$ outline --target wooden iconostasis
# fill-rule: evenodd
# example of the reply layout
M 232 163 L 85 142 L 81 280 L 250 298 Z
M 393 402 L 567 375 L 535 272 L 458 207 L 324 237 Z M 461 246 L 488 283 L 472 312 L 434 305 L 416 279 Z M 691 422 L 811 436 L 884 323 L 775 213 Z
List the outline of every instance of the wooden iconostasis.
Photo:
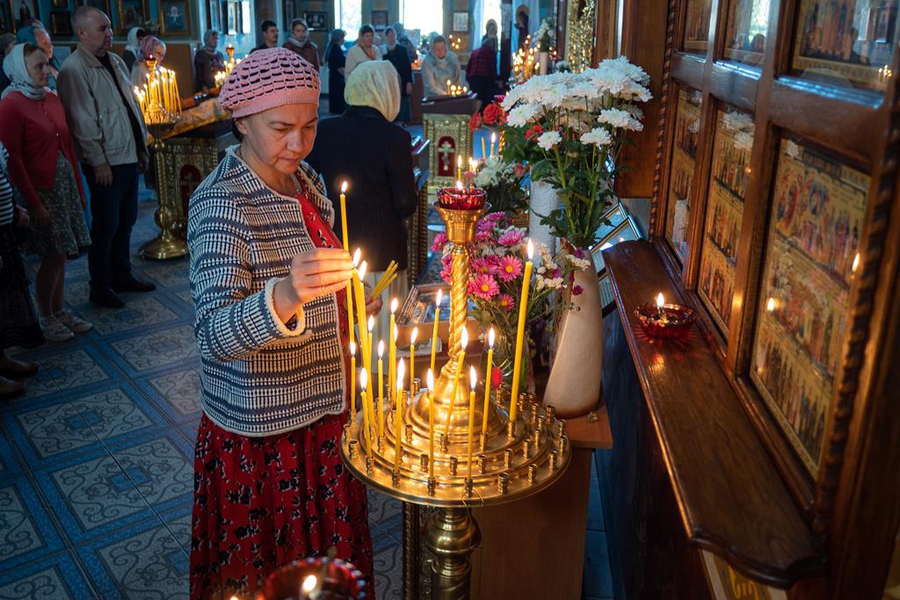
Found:
M 900 206 L 897 183 L 900 154 L 900 94 L 898 38 L 900 0 L 672 0 L 667 4 L 666 52 L 662 74 L 650 229 L 663 263 L 698 312 L 706 340 L 813 532 L 821 539 L 829 566 L 826 587 L 833 598 L 880 598 L 896 540 L 900 509 L 898 414 L 900 367 L 898 268 L 900 264 Z

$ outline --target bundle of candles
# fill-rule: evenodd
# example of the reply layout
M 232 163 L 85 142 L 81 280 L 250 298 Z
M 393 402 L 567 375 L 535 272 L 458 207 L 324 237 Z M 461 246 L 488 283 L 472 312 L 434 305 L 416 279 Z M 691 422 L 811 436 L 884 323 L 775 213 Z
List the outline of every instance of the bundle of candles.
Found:
M 462 37 L 451 35 L 450 33 L 449 38 L 451 49 L 455 52 L 459 52 L 462 47 Z
M 146 60 L 148 71 L 147 82 L 141 87 L 134 86 L 133 90 L 147 124 L 157 124 L 170 123 L 178 119 L 182 111 L 182 105 L 178 89 L 177 80 L 173 71 L 157 66 L 155 58 L 151 57 Z
M 513 57 L 513 72 L 514 78 L 517 83 L 523 83 L 535 75 L 539 74 L 539 54 L 537 45 L 532 45 L 532 41 L 530 35 L 528 35 L 524 44 Z M 549 53 L 551 61 L 555 63 L 558 59 L 558 51 L 554 48 L 550 46 Z
M 452 80 L 447 80 L 448 95 L 453 97 L 467 95 L 469 91 L 467 86 L 456 85 L 452 83 Z
M 229 75 L 229 73 L 225 71 L 221 71 L 214 74 L 216 88 L 220 88 L 223 86 Z

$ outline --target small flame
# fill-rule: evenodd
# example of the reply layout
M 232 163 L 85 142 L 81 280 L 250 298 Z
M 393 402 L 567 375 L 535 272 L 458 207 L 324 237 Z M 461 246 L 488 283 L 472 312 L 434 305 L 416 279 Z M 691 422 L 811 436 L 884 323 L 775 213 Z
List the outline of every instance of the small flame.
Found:
M 358 268 L 358 275 L 360 280 L 364 279 L 367 268 L 367 264 L 366 261 L 362 261 Z
M 457 167 L 460 168 L 461 168 L 462 164 L 462 157 L 463 156 L 459 155 L 457 157 Z
M 457 179 L 456 183 L 456 187 L 458 190 L 462 190 L 463 189 L 463 185 L 461 181 Z
M 495 331 L 493 327 L 491 327 L 489 331 L 488 338 L 489 348 L 493 348 L 495 340 Z
M 391 314 L 395 314 L 397 310 L 398 306 L 398 302 L 399 303 L 397 298 L 392 298 L 390 306 L 390 310 Z
M 435 382 L 434 377 L 433 371 L 429 368 L 427 372 L 426 379 L 426 384 L 429 392 L 433 391 Z
M 497 137 L 495 132 L 492 132 L 491 135 L 490 140 L 491 144 L 494 144 L 496 141 Z
M 662 293 L 660 292 L 656 298 L 656 304 L 659 309 L 662 309 L 665 303 L 664 297 Z
M 360 387 L 363 392 L 367 389 L 368 378 L 368 374 L 365 368 L 362 368 L 360 372 L 359 381 Z
M 304 580 L 301 587 L 301 591 L 306 594 L 311 593 L 316 587 L 318 583 L 317 577 L 314 575 L 308 575 Z
M 534 252 L 534 247 L 533 242 L 529 239 L 527 246 L 527 253 L 528 259 L 529 261 L 533 260 Z
M 397 390 L 399 391 L 403 389 L 403 385 L 405 374 L 405 361 L 401 358 L 398 363 L 396 374 L 396 382 Z
M 461 346 L 464 351 L 467 346 L 468 342 L 468 333 L 466 328 L 464 327 L 462 331 L 461 338 Z
M 341 186 L 341 194 L 345 194 L 347 190 L 348 185 L 347 181 L 343 181 L 342 185 Z
M 354 267 L 358 267 L 360 262 L 361 254 L 361 250 L 362 249 L 358 248 L 354 251 L 352 259 Z
M 858 253 L 857 253 L 854 258 L 851 269 L 851 272 L 855 273 L 859 265 L 860 258 L 860 254 Z
M 469 376 L 471 389 L 474 390 L 477 384 L 477 375 L 474 366 L 470 366 L 470 371 Z
M 418 328 L 414 327 L 411 333 L 410 340 L 410 344 L 415 344 L 417 339 L 418 333 Z
M 435 305 L 439 307 L 441 305 L 443 298 L 443 293 L 442 289 L 439 289 L 436 296 Z
M 377 348 L 378 358 L 381 359 L 383 358 L 384 348 L 384 342 L 383 340 L 379 340 L 378 346 Z
M 351 356 L 355 357 L 357 347 L 355 342 L 351 341 L 350 344 L 350 352 Z
M 371 315 L 368 318 L 367 325 L 367 329 L 370 334 L 373 331 L 374 327 L 374 317 L 375 316 Z
M 773 297 L 769 297 L 767 301 L 766 308 L 766 310 L 770 312 L 774 311 L 775 307 L 775 301 Z

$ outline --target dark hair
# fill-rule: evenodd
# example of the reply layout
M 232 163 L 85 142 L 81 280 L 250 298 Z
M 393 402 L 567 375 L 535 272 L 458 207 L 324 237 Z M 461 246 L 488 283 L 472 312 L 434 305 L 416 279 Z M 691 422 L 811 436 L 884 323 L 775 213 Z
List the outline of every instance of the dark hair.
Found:
M 264 20 L 261 25 L 261 30 L 264 34 L 268 28 L 273 27 L 278 28 L 277 23 L 271 20 Z
M 142 28 L 138 28 L 138 30 L 136 33 L 136 37 L 141 38 L 141 37 L 145 37 L 148 35 L 146 31 Z
M 361 37 L 366 34 L 370 33 L 374 34 L 374 28 L 370 25 L 366 24 L 368 25 L 363 25 L 359 30 L 359 37 Z
M 436 44 L 441 43 L 447 45 L 447 40 L 441 35 L 437 35 L 432 39 L 431 44 L 432 49 Z
M 235 138 L 241 143 L 244 137 L 237 127 L 237 120 L 233 118 L 231 125 L 231 131 Z
M 303 25 L 308 30 L 310 29 L 306 20 L 302 18 L 297 18 L 292 20 L 290 24 L 291 30 L 292 32 L 295 27 L 299 25 Z
M 24 57 L 27 58 L 32 54 L 39 51 L 43 54 L 43 52 L 37 45 L 26 42 L 23 49 Z

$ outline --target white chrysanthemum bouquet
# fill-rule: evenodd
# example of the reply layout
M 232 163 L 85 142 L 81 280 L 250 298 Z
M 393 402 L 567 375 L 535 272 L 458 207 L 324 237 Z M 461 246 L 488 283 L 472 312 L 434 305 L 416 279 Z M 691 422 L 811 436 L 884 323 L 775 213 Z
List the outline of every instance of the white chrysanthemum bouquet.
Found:
M 499 105 L 507 113 L 502 126 L 504 143 L 503 158 L 508 163 L 528 163 L 533 181 L 547 181 L 557 189 L 562 206 L 548 215 L 540 215 L 543 223 L 550 225 L 558 236 L 566 239 L 577 248 L 588 248 L 596 242 L 596 232 L 603 223 L 603 217 L 613 197 L 612 180 L 621 168 L 616 161 L 623 146 L 630 142 L 630 133 L 642 130 L 643 113 L 637 104 L 650 100 L 649 77 L 642 68 L 632 64 L 625 57 L 603 60 L 598 66 L 579 73 L 565 72 L 533 77 L 510 91 Z

